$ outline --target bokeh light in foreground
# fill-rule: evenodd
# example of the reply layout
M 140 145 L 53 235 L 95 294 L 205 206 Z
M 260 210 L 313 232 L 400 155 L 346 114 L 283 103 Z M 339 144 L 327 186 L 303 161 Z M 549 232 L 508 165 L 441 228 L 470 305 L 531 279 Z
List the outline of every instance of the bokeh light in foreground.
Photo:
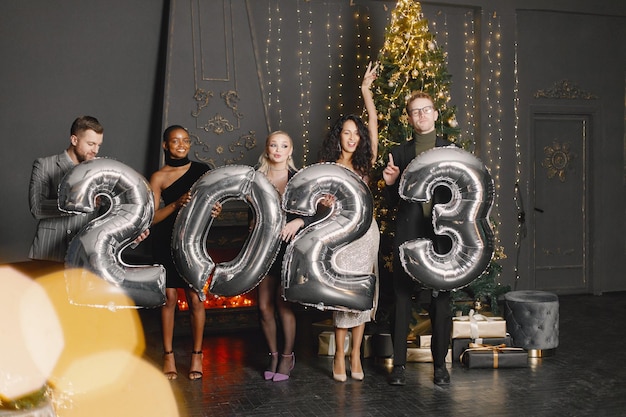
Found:
M 60 336 L 64 342 L 64 347 L 46 380 L 50 387 L 50 396 L 58 417 L 152 416 L 175 417 L 180 416 L 171 386 L 160 370 L 142 358 L 145 348 L 145 341 L 142 327 L 137 310 L 133 308 L 113 309 L 74 305 L 69 302 L 66 287 L 65 271 L 61 268 L 43 276 L 36 273 L 30 274 L 30 283 L 35 284 L 44 291 L 58 318 Z M 119 299 L 124 296 L 106 287 L 112 285 L 93 274 L 82 271 L 85 287 L 90 289 L 90 298 L 99 305 L 124 305 L 133 301 Z M 23 357 L 7 351 L 14 350 L 19 331 L 13 327 L 10 335 L 2 334 L 1 356 L 17 362 L 23 362 Z M 0 293 L 4 293 L 10 281 L 4 279 L 9 267 L 0 269 Z M 22 323 L 18 326 L 34 326 L 38 320 L 47 322 L 47 318 L 39 315 L 26 323 Z M 57 333 L 49 338 L 53 340 L 59 337 Z M 35 311 L 39 308 L 34 304 L 30 307 Z M 16 317 L 17 311 L 8 315 Z M 103 294 L 99 300 L 97 294 Z M 45 341 L 43 348 L 48 348 Z

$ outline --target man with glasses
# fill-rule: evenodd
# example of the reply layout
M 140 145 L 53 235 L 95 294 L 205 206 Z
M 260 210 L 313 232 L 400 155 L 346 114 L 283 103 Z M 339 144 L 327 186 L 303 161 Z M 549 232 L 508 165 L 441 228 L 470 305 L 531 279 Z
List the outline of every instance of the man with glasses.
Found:
M 437 187 L 434 192 L 432 202 L 420 203 L 406 201 L 400 198 L 398 190 L 402 172 L 417 155 L 432 148 L 451 145 L 452 143 L 441 137 L 436 136 L 435 123 L 439 116 L 431 96 L 421 91 L 411 93 L 406 105 L 409 122 L 413 128 L 413 139 L 393 147 L 390 152 L 388 164 L 383 172 L 387 200 L 391 208 L 397 206 L 396 225 L 393 257 L 393 281 L 395 308 L 395 315 L 393 329 L 393 369 L 388 381 L 392 385 L 406 385 L 405 368 L 407 357 L 407 339 L 412 311 L 412 296 L 419 300 L 420 285 L 406 273 L 400 261 L 399 246 L 405 242 L 419 238 L 427 238 L 433 241 L 435 250 L 439 253 L 448 253 L 451 243 L 447 237 L 436 236 L 433 229 L 430 212 L 433 204 L 450 200 L 450 191 L 445 187 Z M 452 320 L 449 292 L 432 290 L 429 312 L 432 328 L 431 348 L 434 367 L 434 383 L 438 385 L 450 384 L 450 377 L 444 361 L 449 349 Z

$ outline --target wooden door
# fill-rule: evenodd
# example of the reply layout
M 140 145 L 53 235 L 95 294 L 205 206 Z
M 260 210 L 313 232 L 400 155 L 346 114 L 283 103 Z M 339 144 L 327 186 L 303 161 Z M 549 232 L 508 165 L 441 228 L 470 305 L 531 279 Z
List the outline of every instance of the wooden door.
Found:
M 588 239 L 589 229 L 589 210 L 588 191 L 589 180 L 588 151 L 592 118 L 591 113 L 586 114 L 548 113 L 534 112 L 532 118 L 533 172 L 531 198 L 531 252 L 530 276 L 534 278 L 534 289 L 557 291 L 568 293 L 579 292 L 587 292 L 590 288 L 588 269 L 589 251 Z

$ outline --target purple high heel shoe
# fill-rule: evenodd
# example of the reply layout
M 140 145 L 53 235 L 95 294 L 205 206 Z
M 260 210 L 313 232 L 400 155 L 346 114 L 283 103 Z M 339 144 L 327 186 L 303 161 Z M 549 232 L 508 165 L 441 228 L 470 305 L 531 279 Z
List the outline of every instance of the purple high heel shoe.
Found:
M 264 372 L 264 379 L 267 381 L 272 380 L 274 377 L 276 372 L 275 371 L 278 365 L 278 361 L 276 359 L 276 365 L 275 363 L 274 371 L 269 370 L 270 369 L 272 369 L 272 362 L 273 364 L 275 358 L 278 354 L 278 352 L 273 352 L 269 353 L 270 358 L 270 362 L 268 366 L 268 370 L 265 371 Z
M 293 370 L 293 369 L 295 365 L 295 353 L 292 352 L 291 354 L 281 354 L 282 358 L 287 358 L 289 357 L 293 360 L 289 369 L 289 373 L 285 374 L 283 374 L 276 372 L 273 377 L 273 382 L 277 382 L 284 381 L 289 379 L 291 370 Z

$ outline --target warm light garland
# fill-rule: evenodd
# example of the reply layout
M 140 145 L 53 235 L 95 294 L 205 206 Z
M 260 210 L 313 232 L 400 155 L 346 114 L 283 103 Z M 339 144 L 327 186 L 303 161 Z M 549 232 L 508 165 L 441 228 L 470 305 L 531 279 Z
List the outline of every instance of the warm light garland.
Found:
M 265 62 L 267 89 L 267 107 L 271 110 L 273 102 L 273 90 L 272 92 L 273 85 L 272 78 L 272 74 L 270 70 L 270 52 L 271 42 L 273 31 L 273 21 L 272 14 L 271 2 L 268 2 L 268 35 L 266 40 L 265 49 Z
M 501 102 L 502 90 L 500 81 L 502 72 L 501 70 L 502 60 L 500 19 L 495 12 L 487 18 L 487 38 L 485 44 L 485 55 L 488 68 L 488 76 L 485 86 L 486 92 L 485 97 L 488 117 L 486 133 L 487 134 L 485 151 L 486 157 L 486 164 L 490 169 L 494 182 L 496 196 L 492 212 L 492 216 L 497 224 L 499 224 L 500 213 L 499 212 L 499 200 L 501 185 L 500 177 L 502 156 L 501 151 L 501 147 L 503 138 L 502 129 L 502 107 Z M 497 227 L 495 233 L 496 242 L 500 242 Z
M 477 110 L 475 94 L 475 82 L 476 74 L 475 67 L 476 63 L 475 52 L 475 29 L 474 12 L 470 11 L 465 14 L 466 18 L 464 25 L 464 86 L 464 96 L 463 107 L 465 110 L 465 121 L 464 125 L 461 129 L 461 143 L 465 143 L 468 150 L 473 152 L 475 148 L 476 118 L 475 114 Z
M 372 56 L 371 33 L 371 26 L 369 13 L 362 14 L 358 9 L 354 14 L 354 19 L 356 23 L 357 33 L 357 74 L 364 74 L 364 64 L 366 65 L 373 60 Z M 362 108 L 362 117 L 367 120 L 365 107 Z M 365 21 L 365 29 L 362 28 L 362 22 Z M 365 46 L 363 46 L 363 42 L 365 42 Z
M 312 85 L 310 72 L 311 72 L 312 29 L 313 25 L 311 4 L 310 1 L 304 1 L 308 6 L 307 14 L 308 20 L 306 31 L 302 28 L 302 16 L 301 1 L 298 0 L 297 8 L 298 41 L 299 49 L 298 53 L 299 61 L 299 66 L 298 73 L 299 77 L 300 101 L 299 106 L 302 125 L 302 143 L 303 153 L 301 165 L 305 166 L 309 156 L 310 126 L 311 102 L 311 91 Z M 308 40 L 308 44 L 306 50 L 304 47 L 304 35 Z
M 344 62 L 345 58 L 343 50 L 344 36 L 344 30 L 342 22 L 341 8 L 337 15 L 337 25 L 338 35 L 337 50 L 337 54 L 339 58 L 338 67 L 340 73 L 338 85 L 336 91 L 334 92 L 335 96 L 332 100 L 338 105 L 340 114 L 343 114 L 344 108 L 344 103 L 343 90 L 345 77 L 344 66 Z
M 269 1 L 268 3 L 268 34 L 266 42 L 265 55 L 265 62 L 267 78 L 267 106 L 270 111 L 275 107 L 275 111 L 278 117 L 278 130 L 283 125 L 281 99 L 281 83 L 282 55 L 281 51 L 282 39 L 282 19 L 280 7 L 280 1 L 276 1 L 274 9 Z M 269 126 L 270 130 L 277 130 Z
M 519 184 L 521 180 L 521 171 L 522 167 L 521 154 L 521 147 L 518 134 L 519 124 L 519 85 L 518 62 L 518 45 L 516 41 L 514 47 L 515 48 L 514 69 L 514 141 L 516 161 L 515 168 L 515 183 Z
M 277 37 L 277 42 L 276 49 L 277 53 L 276 58 L 277 62 L 276 69 L 276 97 L 275 99 L 277 108 L 278 116 L 278 128 L 280 129 L 283 125 L 282 115 L 281 96 L 281 80 L 282 58 L 281 51 L 282 37 L 281 32 L 282 17 L 280 13 L 279 1 L 276 4 L 276 15 L 278 16 Z

